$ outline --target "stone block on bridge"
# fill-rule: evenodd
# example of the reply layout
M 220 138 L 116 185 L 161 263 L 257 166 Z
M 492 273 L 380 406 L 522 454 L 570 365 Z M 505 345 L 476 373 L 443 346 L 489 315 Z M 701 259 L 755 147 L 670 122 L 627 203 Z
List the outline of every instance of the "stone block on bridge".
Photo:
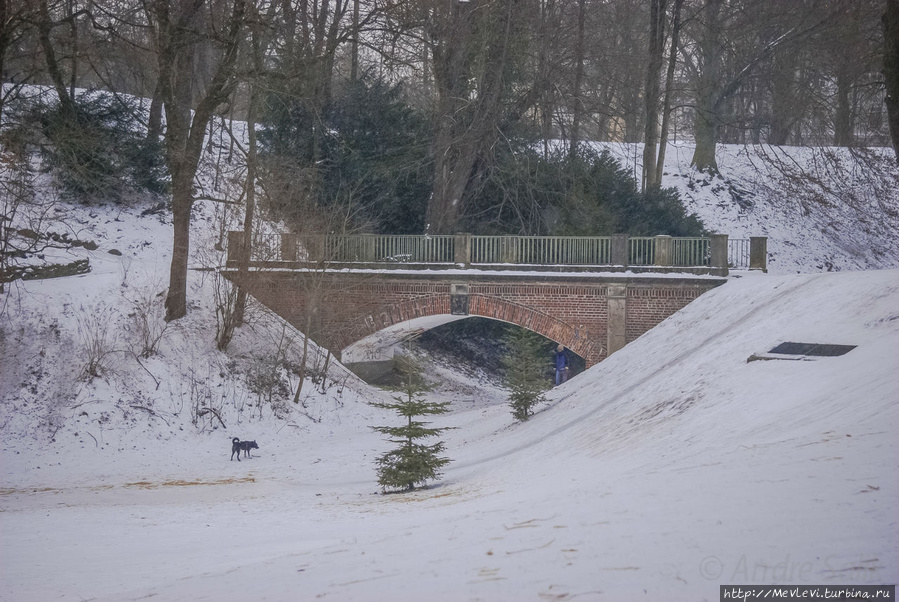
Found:
M 710 237 L 710 273 L 717 276 L 727 276 L 729 272 L 728 263 L 728 234 L 712 234 Z
M 750 251 L 749 266 L 750 270 L 756 269 L 767 273 L 767 237 L 750 237 Z

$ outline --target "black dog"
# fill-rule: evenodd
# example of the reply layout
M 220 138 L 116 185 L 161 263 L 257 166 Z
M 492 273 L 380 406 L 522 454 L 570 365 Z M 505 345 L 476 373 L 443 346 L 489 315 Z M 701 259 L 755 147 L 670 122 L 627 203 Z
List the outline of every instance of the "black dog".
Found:
M 250 457 L 250 449 L 259 449 L 259 447 L 255 441 L 241 441 L 236 437 L 232 439 L 232 449 L 231 460 L 233 461 L 235 452 L 237 454 L 237 458 L 240 462 L 240 452 L 243 451 L 246 457 Z

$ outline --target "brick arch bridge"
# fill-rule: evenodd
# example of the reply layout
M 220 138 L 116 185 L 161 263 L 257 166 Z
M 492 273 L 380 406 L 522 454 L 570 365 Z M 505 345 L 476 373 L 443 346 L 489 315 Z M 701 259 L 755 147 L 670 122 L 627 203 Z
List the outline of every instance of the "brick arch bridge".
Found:
M 389 348 L 416 331 L 425 330 L 443 322 L 477 316 L 500 320 L 526 328 L 564 345 L 585 359 L 588 368 L 639 336 L 705 292 L 725 282 L 724 278 L 706 275 L 568 272 L 511 272 L 480 270 L 384 270 L 258 269 L 240 270 L 233 267 L 223 270 L 224 275 L 346 363 L 386 358 L 375 351 Z
M 383 306 L 372 312 L 367 312 L 351 321 L 353 327 L 344 332 L 346 337 L 335 344 L 345 351 L 376 334 L 396 326 L 408 326 L 394 330 L 404 333 L 420 330 L 416 323 L 433 324 L 446 321 L 420 320 L 424 318 L 453 316 L 458 317 L 483 317 L 507 322 L 537 333 L 549 339 L 562 344 L 585 359 L 592 355 L 593 345 L 584 326 L 579 326 L 555 317 L 538 308 L 529 307 L 508 299 L 490 295 L 452 292 L 413 298 Z

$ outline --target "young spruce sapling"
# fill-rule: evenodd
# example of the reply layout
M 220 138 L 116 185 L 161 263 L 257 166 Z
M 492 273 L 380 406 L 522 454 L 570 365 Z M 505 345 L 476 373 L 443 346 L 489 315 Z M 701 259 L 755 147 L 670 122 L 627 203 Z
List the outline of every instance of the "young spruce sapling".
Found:
M 372 403 L 377 407 L 393 410 L 406 421 L 402 426 L 379 426 L 371 428 L 389 436 L 389 441 L 398 447 L 381 455 L 376 461 L 379 485 L 385 490 L 413 490 L 415 486 L 441 477 L 440 469 L 451 461 L 443 456 L 444 443 L 424 444 L 421 440 L 438 436 L 448 428 L 427 427 L 428 423 L 415 419 L 422 416 L 448 413 L 449 402 L 428 402 L 423 395 L 431 388 L 422 378 L 420 365 L 411 358 L 401 356 L 396 359 L 398 373 L 402 374 L 403 384 L 396 390 L 401 394 L 394 397 L 396 403 Z

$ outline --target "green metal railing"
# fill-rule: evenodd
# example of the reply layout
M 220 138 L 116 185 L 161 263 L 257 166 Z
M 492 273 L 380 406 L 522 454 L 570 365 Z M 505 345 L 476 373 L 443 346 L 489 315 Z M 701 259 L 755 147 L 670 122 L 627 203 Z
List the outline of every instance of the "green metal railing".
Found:
M 710 265 L 711 249 L 710 239 L 703 237 L 682 237 L 671 239 L 671 265 L 681 266 L 682 265 Z
M 735 269 L 748 269 L 750 265 L 751 248 L 750 239 L 730 239 L 728 242 L 728 266 Z
M 390 263 L 448 263 L 453 261 L 454 244 L 453 236 L 385 235 L 364 234 L 360 235 L 331 235 L 307 237 L 307 249 L 319 247 L 321 251 L 318 255 L 325 261 L 373 263 L 381 262 Z
M 551 265 L 611 265 L 611 237 L 493 236 L 471 236 L 471 245 L 470 264 L 502 264 Z
M 655 265 L 655 237 L 628 237 L 628 265 L 643 266 Z
M 724 234 L 711 237 L 672 237 L 668 236 L 630 237 L 623 235 L 590 237 L 443 235 L 314 235 L 275 234 L 254 237 L 250 261 L 265 262 L 314 262 L 356 264 L 390 264 L 394 263 L 466 265 L 601 266 L 670 267 L 759 267 L 748 264 L 748 241 L 730 240 Z M 242 243 L 243 232 L 231 232 L 229 236 L 229 260 L 234 260 Z

